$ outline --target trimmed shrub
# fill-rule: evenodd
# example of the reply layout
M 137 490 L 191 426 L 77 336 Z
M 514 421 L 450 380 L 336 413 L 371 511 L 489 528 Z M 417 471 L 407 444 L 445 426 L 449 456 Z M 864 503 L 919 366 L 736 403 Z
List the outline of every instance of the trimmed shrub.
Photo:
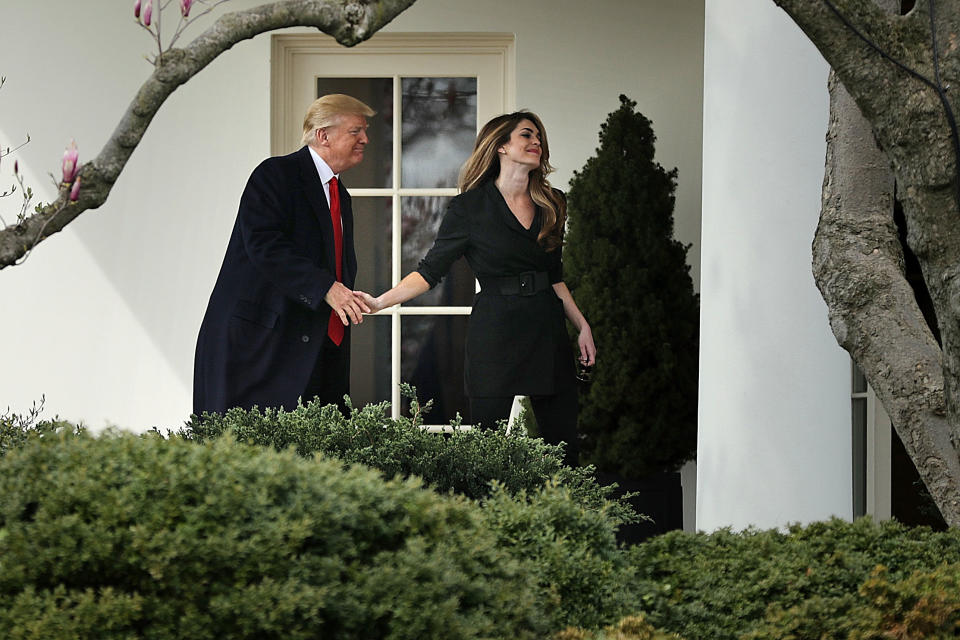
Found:
M 238 441 L 284 450 L 292 446 L 302 457 L 322 453 L 350 463 L 360 463 L 381 470 L 385 477 L 420 477 L 433 489 L 442 493 L 450 491 L 475 499 L 489 497 L 494 480 L 509 494 L 541 489 L 552 479 L 570 490 L 571 498 L 589 508 L 603 511 L 613 527 L 641 519 L 624 498 L 611 502 L 612 487 L 598 485 L 591 467 L 573 468 L 563 465 L 561 448 L 527 436 L 523 427 L 508 431 L 502 423 L 497 429 L 481 430 L 459 429 L 455 423 L 453 433 L 437 434 L 419 428 L 423 410 L 408 387 L 414 417 L 394 420 L 387 416 L 388 403 L 372 404 L 359 409 L 351 407 L 350 417 L 344 417 L 333 405 L 323 406 L 315 400 L 290 411 L 279 409 L 230 409 L 224 414 L 205 414 L 201 417 L 193 416 L 177 436 L 202 443 L 230 432 Z
M 591 631 L 575 628 L 569 628 L 553 636 L 552 640 L 683 640 L 677 635 L 659 631 L 651 625 L 641 616 L 628 616 L 616 624 L 599 631 Z
M 856 629 L 880 628 L 876 612 L 884 609 L 876 598 L 870 606 L 871 590 L 860 591 L 878 565 L 889 567 L 883 577 L 897 584 L 916 571 L 932 571 L 944 563 L 960 563 L 960 530 L 936 532 L 926 528 L 909 528 L 894 522 L 875 523 L 866 517 L 852 523 L 836 519 L 781 531 L 718 532 L 711 534 L 670 533 L 638 545 L 628 552 L 637 571 L 640 602 L 649 622 L 657 627 L 695 639 L 773 638 L 845 638 Z
M 620 105 L 600 127 L 599 146 L 580 171 L 575 172 L 568 191 L 569 225 L 564 252 L 564 271 L 567 282 L 590 323 L 601 355 L 579 413 L 582 459 L 603 471 L 635 479 L 677 468 L 696 454 L 699 306 L 687 263 L 688 246 L 675 240 L 673 215 L 677 170 L 666 171 L 655 159 L 655 136 L 650 121 L 635 110 L 636 102 L 620 95 Z
M 61 421 L 56 418 L 52 420 L 40 420 L 44 402 L 42 398 L 39 405 L 35 402 L 31 408 L 25 413 L 15 413 L 8 410 L 0 414 L 0 458 L 8 452 L 21 447 L 36 438 L 41 438 L 64 432 L 78 434 L 86 431 L 83 427 Z
M 854 633 L 850 640 L 866 640 L 870 638 L 955 638 L 960 636 L 960 564 L 949 564 L 930 571 L 920 571 L 903 580 L 894 583 L 889 580 L 889 571 L 884 567 L 878 567 L 870 578 L 861 588 L 860 592 L 868 601 L 859 617 L 863 620 L 875 620 L 875 624 Z
M 462 498 L 424 491 L 416 480 L 384 481 L 377 472 L 328 460 L 306 461 L 291 453 L 237 445 L 228 438 L 203 446 L 177 440 L 110 434 L 95 439 L 85 435 L 36 439 L 0 459 L 0 632 L 4 639 L 148 638 L 152 639 L 313 638 L 543 638 L 552 629 L 542 612 L 549 607 L 523 563 L 502 549 L 477 508 Z
M 345 417 L 334 407 L 312 402 L 290 411 L 230 409 L 225 415 L 211 414 L 193 418 L 179 434 L 184 439 L 203 442 L 228 434 L 240 441 L 281 449 L 292 448 L 305 457 L 321 453 L 355 464 L 367 465 L 381 470 L 386 477 L 421 477 L 438 493 L 456 492 L 480 501 L 482 517 L 503 551 L 520 560 L 544 593 L 543 612 L 554 630 L 570 625 L 589 627 L 604 625 L 633 611 L 633 573 L 622 550 L 617 547 L 615 535 L 618 525 L 638 519 L 629 504 L 607 500 L 611 488 L 598 485 L 589 468 L 564 467 L 560 448 L 526 436 L 521 428 L 508 432 L 503 425 L 494 430 L 455 430 L 449 434 L 430 433 L 420 428 L 417 419 L 392 420 L 386 416 L 387 404 L 369 405 Z M 413 401 L 415 416 L 421 408 Z
M 550 607 L 551 626 L 555 629 L 571 626 L 597 628 L 636 611 L 635 573 L 616 541 L 615 532 L 605 511 L 589 509 L 572 499 L 570 489 L 550 483 L 546 487 L 530 493 L 523 491 L 513 497 L 499 487 L 483 502 L 483 517 L 503 548 L 529 563 L 531 574 L 546 594 L 547 601 L 555 605 Z

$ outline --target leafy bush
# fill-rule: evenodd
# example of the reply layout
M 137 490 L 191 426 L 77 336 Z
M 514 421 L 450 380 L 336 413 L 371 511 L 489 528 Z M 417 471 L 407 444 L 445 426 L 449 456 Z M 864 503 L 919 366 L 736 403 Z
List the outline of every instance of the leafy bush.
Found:
M 610 520 L 611 526 L 637 521 L 640 517 L 624 499 L 610 503 L 612 488 L 598 485 L 591 467 L 573 468 L 563 465 L 562 448 L 526 436 L 523 427 L 508 431 L 504 425 L 492 430 L 459 429 L 455 424 L 453 433 L 439 434 L 420 429 L 421 408 L 412 390 L 407 388 L 415 418 L 390 419 L 386 414 L 390 404 L 371 404 L 360 409 L 352 408 L 348 418 L 331 405 L 325 407 L 315 400 L 290 411 L 274 409 L 230 409 L 224 414 L 194 415 L 177 436 L 202 443 L 229 432 L 239 441 L 283 450 L 292 446 L 302 457 L 322 453 L 350 463 L 359 463 L 380 469 L 386 477 L 419 477 L 441 494 L 449 491 L 480 500 L 491 494 L 491 483 L 495 481 L 509 494 L 537 490 L 553 479 L 570 490 L 572 499 L 594 510 L 602 510 Z
M 898 584 L 916 571 L 930 571 L 944 563 L 960 563 L 960 531 L 934 532 L 925 528 L 909 528 L 894 522 L 875 523 L 866 517 L 852 523 L 836 519 L 781 531 L 716 532 L 712 534 L 669 533 L 634 547 L 628 552 L 638 575 L 637 587 L 643 611 L 654 626 L 695 639 L 770 638 L 845 638 L 856 629 L 879 628 L 876 611 L 884 610 L 871 590 L 859 591 L 878 565 L 889 567 L 883 578 Z M 904 584 L 904 594 L 916 593 L 919 588 Z M 904 595 L 903 607 L 907 607 L 910 599 Z
M 547 601 L 554 604 L 548 609 L 553 629 L 569 626 L 596 628 L 635 611 L 637 599 L 634 587 L 635 573 L 628 563 L 625 553 L 617 546 L 615 532 L 605 511 L 586 508 L 571 498 L 570 489 L 550 483 L 546 487 L 530 493 L 523 491 L 513 497 L 499 487 L 483 504 L 483 517 L 503 548 L 529 563 L 531 574 L 546 593 Z
M 545 637 L 550 628 L 542 612 L 548 606 L 524 563 L 502 550 L 476 506 L 465 499 L 422 490 L 417 480 L 385 481 L 373 471 L 328 460 L 306 461 L 290 453 L 239 445 L 226 438 L 206 446 L 149 436 L 107 435 L 96 439 L 82 435 L 37 438 L 0 459 L 0 634 L 4 639 L 163 638 L 438 638 Z
M 7 410 L 0 414 L 0 458 L 8 452 L 21 447 L 36 438 L 40 438 L 66 431 L 76 434 L 83 432 L 84 428 L 57 419 L 49 420 L 40 420 L 44 402 L 42 398 L 39 404 L 35 402 L 26 413 L 18 413 Z
M 546 596 L 542 607 L 554 630 L 569 625 L 600 626 L 631 612 L 632 571 L 614 536 L 619 523 L 636 521 L 637 515 L 627 503 L 607 500 L 611 488 L 598 486 L 590 468 L 564 467 L 560 448 L 525 436 L 523 429 L 468 430 L 456 429 L 447 435 L 428 432 L 418 427 L 420 408 L 413 397 L 414 418 L 393 420 L 386 416 L 387 404 L 365 406 L 345 417 L 334 407 L 312 402 L 290 411 L 230 409 L 226 414 L 208 414 L 191 420 L 178 436 L 201 443 L 228 434 L 242 442 L 281 449 L 292 448 L 305 457 L 319 452 L 353 464 L 364 464 L 381 470 L 386 477 L 420 477 L 441 494 L 452 491 L 481 501 L 483 519 L 503 550 L 522 562 Z
M 553 636 L 552 640 L 682 640 L 679 635 L 658 631 L 641 616 L 628 616 L 616 624 L 599 631 L 592 631 L 576 628 L 569 628 Z

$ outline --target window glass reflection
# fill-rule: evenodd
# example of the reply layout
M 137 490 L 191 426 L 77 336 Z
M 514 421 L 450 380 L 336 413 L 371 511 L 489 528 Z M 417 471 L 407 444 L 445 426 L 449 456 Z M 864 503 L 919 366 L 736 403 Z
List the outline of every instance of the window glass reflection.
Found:
M 375 115 L 368 119 L 368 134 L 369 142 L 365 150 L 363 162 L 344 173 L 344 184 L 349 188 L 388 188 L 392 186 L 393 150 L 393 78 L 317 78 L 317 97 L 333 93 L 347 94 L 362 101 L 376 111 Z
M 407 274 L 414 270 L 432 246 L 451 197 L 427 196 L 401 197 L 401 273 Z M 440 284 L 424 294 L 406 304 L 410 306 L 471 306 L 475 291 L 474 274 L 462 257 L 451 268 Z
M 361 407 L 367 404 L 389 401 L 391 394 L 391 371 L 390 360 L 391 318 L 387 316 L 366 316 L 361 324 L 351 326 L 351 382 L 350 397 L 355 407 Z
M 354 244 L 357 257 L 358 270 L 355 288 L 376 295 L 390 288 L 391 282 L 392 205 L 390 197 L 356 197 L 351 198 L 354 222 Z
M 477 78 L 403 78 L 401 86 L 402 98 L 401 186 L 407 188 L 456 187 L 458 172 L 472 150 L 477 130 Z
M 401 380 L 407 382 L 416 387 L 419 401 L 423 404 L 432 399 L 434 403 L 431 411 L 424 419 L 425 424 L 447 424 L 459 413 L 462 417 L 467 415 L 467 400 L 464 390 L 464 351 L 468 316 L 408 316 L 401 319 Z M 401 401 L 401 415 L 409 415 L 409 401 L 403 397 Z

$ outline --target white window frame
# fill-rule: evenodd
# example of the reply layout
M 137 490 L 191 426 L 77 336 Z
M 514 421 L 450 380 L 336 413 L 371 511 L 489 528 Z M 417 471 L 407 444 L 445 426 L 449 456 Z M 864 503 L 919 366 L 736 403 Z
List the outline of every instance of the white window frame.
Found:
M 865 512 L 877 521 L 890 519 L 892 512 L 891 487 L 891 421 L 868 382 L 865 392 L 853 392 L 853 381 L 856 366 L 851 359 L 851 399 L 866 399 L 866 440 L 865 444 L 866 474 L 866 497 Z M 858 451 L 853 451 L 854 456 L 858 455 Z
M 300 146 L 303 113 L 313 99 L 317 77 L 373 77 L 394 79 L 394 105 L 401 105 L 400 77 L 478 77 L 477 127 L 495 115 L 515 110 L 515 54 L 513 34 L 456 33 L 378 33 L 365 42 L 348 49 L 324 34 L 297 34 L 272 35 L 271 76 L 271 155 L 287 154 Z M 456 196 L 457 188 L 401 188 L 401 147 L 398 141 L 401 134 L 401 109 L 395 108 L 393 114 L 393 136 L 392 188 L 350 188 L 352 197 L 390 197 L 392 202 L 392 241 L 391 280 L 395 285 L 404 275 L 401 271 L 401 198 L 407 196 Z M 391 317 L 391 415 L 398 419 L 400 410 L 400 357 L 401 321 L 404 316 L 430 315 L 470 315 L 470 306 L 411 306 L 397 305 L 375 315 Z M 424 425 L 431 430 L 449 430 L 449 425 Z M 302 78 L 314 73 L 312 87 Z

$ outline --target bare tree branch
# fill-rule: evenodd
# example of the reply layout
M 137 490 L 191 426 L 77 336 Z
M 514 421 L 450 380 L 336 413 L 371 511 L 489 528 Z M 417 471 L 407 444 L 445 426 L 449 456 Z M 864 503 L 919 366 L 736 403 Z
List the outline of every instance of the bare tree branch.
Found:
M 16 264 L 37 244 L 62 229 L 83 212 L 102 205 L 156 113 L 171 94 L 216 58 L 237 43 L 268 31 L 295 26 L 313 27 L 332 36 L 344 46 L 353 46 L 367 39 L 416 1 L 414 0 L 284 0 L 246 10 L 223 15 L 206 31 L 185 47 L 169 49 L 157 60 L 156 69 L 140 88 L 112 135 L 96 158 L 86 164 L 79 174 L 82 185 L 77 202 L 69 201 L 69 185 L 62 186 L 57 199 L 16 225 L 0 230 L 0 269 Z

